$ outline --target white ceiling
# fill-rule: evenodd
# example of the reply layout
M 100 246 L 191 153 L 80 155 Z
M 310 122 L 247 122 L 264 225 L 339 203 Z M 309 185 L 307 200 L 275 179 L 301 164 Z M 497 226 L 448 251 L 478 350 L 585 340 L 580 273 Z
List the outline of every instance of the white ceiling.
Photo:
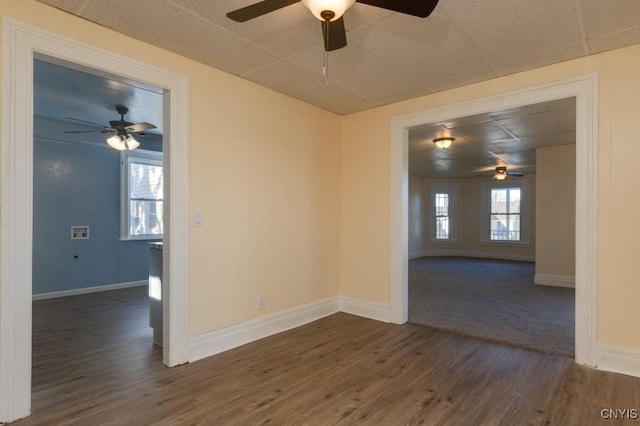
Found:
M 576 136 L 576 105 L 575 98 L 559 100 L 459 118 L 446 122 L 427 124 L 411 129 L 409 136 L 409 172 L 414 175 L 436 178 L 469 178 L 479 176 L 491 176 L 496 166 L 507 166 L 508 171 L 520 171 L 526 174 L 535 174 L 536 158 L 536 149 L 551 146 L 575 144 Z M 437 148 L 433 142 L 434 137 L 452 136 L 456 138 L 450 148 L 444 149 Z
M 151 123 L 158 128 L 148 131 L 148 137 L 137 137 L 143 148 L 161 149 L 161 136 L 163 128 L 163 93 L 161 89 L 117 76 L 97 75 L 95 70 L 78 70 L 76 65 L 64 64 L 60 61 L 56 64 L 37 59 L 34 63 L 34 136 L 39 139 L 54 141 L 97 144 L 104 147 L 106 137 L 112 135 L 99 132 L 103 126 L 109 127 L 109 121 L 121 119 L 116 110 L 116 105 L 125 105 L 130 111 L 124 116 L 125 120 L 133 123 L 146 122 Z M 90 122 L 95 124 L 82 123 L 78 120 Z M 90 133 L 66 133 L 79 131 Z
M 329 53 L 330 83 L 327 89 L 322 76 L 323 48 L 320 24 L 302 4 L 295 4 L 245 23 L 236 23 L 226 17 L 225 13 L 258 1 L 250 0 L 39 0 L 61 9 L 133 37 L 231 73 L 338 114 L 346 114 L 424 95 L 640 42 L 640 0 L 441 0 L 432 15 L 425 19 L 404 15 L 357 3 L 345 13 L 348 47 Z

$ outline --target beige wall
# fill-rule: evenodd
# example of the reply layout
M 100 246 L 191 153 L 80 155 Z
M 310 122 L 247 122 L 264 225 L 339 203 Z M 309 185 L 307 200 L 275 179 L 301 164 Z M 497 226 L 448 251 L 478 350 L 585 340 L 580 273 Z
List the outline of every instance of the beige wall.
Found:
M 531 175 L 521 178 L 517 178 L 517 182 L 528 181 L 530 186 L 530 197 L 528 209 L 530 219 L 528 228 L 529 242 L 523 246 L 482 243 L 481 238 L 481 213 L 482 183 L 487 182 L 487 178 L 459 179 L 433 179 L 410 176 L 409 183 L 409 196 L 411 209 L 412 191 L 421 190 L 422 220 L 420 242 L 413 241 L 417 232 L 413 221 L 409 220 L 409 253 L 413 252 L 411 246 L 420 247 L 424 255 L 453 255 L 533 261 L 535 257 L 535 246 L 536 240 L 534 231 L 536 210 L 535 183 L 535 175 Z M 454 241 L 434 241 L 429 227 L 432 209 L 431 184 L 444 183 L 456 185 L 456 206 L 453 220 L 456 224 L 456 237 Z
M 191 334 L 197 334 L 253 318 L 259 293 L 267 296 L 267 313 L 338 294 L 384 303 L 389 302 L 390 242 L 389 226 L 390 118 L 402 114 L 461 102 L 590 73 L 599 73 L 598 220 L 598 343 L 640 349 L 640 311 L 637 307 L 640 297 L 637 268 L 640 203 L 634 183 L 640 148 L 635 136 L 640 108 L 640 45 L 549 66 L 339 118 L 331 114 L 192 61 L 151 46 L 29 0 L 0 0 L 0 13 L 125 55 L 134 50 L 138 59 L 190 77 L 191 90 L 190 153 L 190 208 L 204 213 L 205 227 L 191 230 Z
M 536 274 L 551 275 L 565 277 L 575 277 L 575 249 L 576 167 L 576 145 L 564 145 L 564 146 L 540 148 L 536 153 L 536 197 L 540 200 L 544 200 L 539 203 L 536 218 Z
M 190 332 L 195 335 L 251 319 L 257 316 L 338 295 L 339 169 L 339 117 L 225 73 L 135 40 L 31 0 L 0 0 L 0 14 L 125 55 L 136 51 L 136 58 L 186 76 L 190 79 L 190 141 L 180 141 L 190 145 L 190 211 L 200 211 L 205 219 L 203 228 L 190 228 Z M 266 311 L 257 311 L 258 295 L 266 295 Z
M 389 282 L 390 267 L 389 254 L 390 228 L 389 224 L 390 120 L 394 116 L 462 102 L 591 73 L 599 74 L 598 95 L 599 116 L 598 149 L 598 236 L 597 261 L 598 299 L 597 338 L 599 344 L 640 349 L 640 311 L 637 307 L 640 300 L 640 285 L 636 265 L 639 252 L 637 241 L 640 237 L 640 199 L 632 183 L 637 181 L 637 161 L 640 156 L 640 145 L 635 137 L 640 109 L 640 44 L 485 82 L 342 117 L 341 176 L 340 294 L 388 304 L 390 295 Z

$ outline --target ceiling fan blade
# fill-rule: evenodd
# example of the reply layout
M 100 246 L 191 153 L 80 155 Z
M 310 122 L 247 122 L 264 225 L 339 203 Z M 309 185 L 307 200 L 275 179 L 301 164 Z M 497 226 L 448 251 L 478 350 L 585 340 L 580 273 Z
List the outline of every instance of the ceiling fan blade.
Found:
M 74 134 L 87 133 L 111 133 L 115 132 L 114 130 L 110 129 L 106 129 L 104 130 L 86 131 L 65 131 L 64 133 Z
M 66 117 L 66 119 L 72 120 L 87 124 L 97 127 L 105 129 L 108 128 L 102 124 L 100 124 L 88 121 L 75 118 L 71 117 Z
M 147 130 L 156 128 L 156 126 L 152 124 L 145 122 L 140 122 L 142 123 L 133 124 L 125 127 L 126 130 L 130 132 L 141 132 Z
M 438 0 L 356 0 L 357 2 L 373 6 L 418 17 L 425 18 L 429 16 L 433 11 L 438 3 Z
M 293 4 L 299 2 L 299 0 L 264 0 L 259 2 L 231 12 L 227 13 L 227 17 L 237 22 L 245 22 Z
M 321 22 L 323 33 L 325 48 L 326 51 L 332 51 L 337 50 L 346 46 L 347 45 L 346 34 L 343 17 L 339 17 L 341 18 L 335 20 L 328 23 L 328 29 L 325 22 Z
M 162 135 L 152 133 L 142 132 L 131 132 L 137 137 L 149 138 L 156 139 L 162 139 Z
M 507 174 L 509 176 L 519 177 L 523 177 L 525 175 L 522 172 L 518 171 L 508 171 Z

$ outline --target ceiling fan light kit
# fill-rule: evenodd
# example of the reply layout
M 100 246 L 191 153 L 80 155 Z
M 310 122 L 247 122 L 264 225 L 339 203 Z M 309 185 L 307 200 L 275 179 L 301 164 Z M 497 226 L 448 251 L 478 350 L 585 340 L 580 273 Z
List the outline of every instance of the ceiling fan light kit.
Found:
M 112 148 L 120 151 L 137 149 L 140 145 L 140 142 L 134 138 L 134 135 L 143 136 L 150 136 L 144 131 L 156 128 L 156 126 L 147 122 L 133 123 L 127 121 L 123 118 L 129 111 L 128 107 L 121 105 L 115 105 L 116 112 L 120 115 L 120 120 L 113 120 L 109 121 L 109 126 L 105 126 L 88 121 L 70 117 L 66 118 L 99 128 L 101 130 L 87 131 L 69 131 L 64 133 L 114 133 L 106 139 L 107 144 Z
M 302 0 L 302 4 L 309 9 L 316 18 L 322 21 L 327 20 L 327 16 L 331 16 L 328 21 L 334 21 L 340 18 L 345 12 L 347 10 L 352 7 L 356 0 Z M 330 14 L 325 12 L 331 12 Z
M 441 137 L 433 139 L 433 142 L 438 148 L 445 149 L 450 147 L 455 138 L 451 137 Z
M 325 45 L 325 51 L 333 51 L 347 46 L 343 14 L 357 2 L 404 14 L 422 18 L 428 17 L 433 11 L 438 3 L 438 0 L 263 0 L 258 2 L 227 13 L 227 17 L 236 22 L 245 22 L 299 2 L 309 9 L 316 18 L 321 21 Z
M 494 175 L 493 176 L 494 179 L 501 181 L 506 179 L 507 178 L 507 174 L 506 167 L 496 167 L 496 171 Z
M 106 143 L 112 148 L 119 151 L 132 150 L 136 149 L 141 145 L 138 141 L 130 135 L 127 136 L 123 135 L 112 135 L 111 137 L 107 138 Z

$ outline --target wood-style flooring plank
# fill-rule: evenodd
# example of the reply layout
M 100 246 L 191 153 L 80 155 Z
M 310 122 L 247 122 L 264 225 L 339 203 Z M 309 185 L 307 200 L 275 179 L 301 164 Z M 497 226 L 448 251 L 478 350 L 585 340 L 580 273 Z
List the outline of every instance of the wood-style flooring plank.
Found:
M 358 424 L 373 425 L 519 425 L 523 424 L 594 425 L 606 423 L 599 414 L 604 408 L 640 409 L 640 379 L 586 368 L 575 364 L 571 359 L 502 346 L 448 334 L 419 326 L 387 324 L 341 313 L 191 364 L 169 369 L 162 364 L 160 348 L 154 347 L 148 321 L 145 288 L 132 289 L 34 302 L 33 387 L 32 416 L 14 423 L 18 425 L 346 425 Z M 622 419 L 608 424 L 638 424 L 638 420 Z

